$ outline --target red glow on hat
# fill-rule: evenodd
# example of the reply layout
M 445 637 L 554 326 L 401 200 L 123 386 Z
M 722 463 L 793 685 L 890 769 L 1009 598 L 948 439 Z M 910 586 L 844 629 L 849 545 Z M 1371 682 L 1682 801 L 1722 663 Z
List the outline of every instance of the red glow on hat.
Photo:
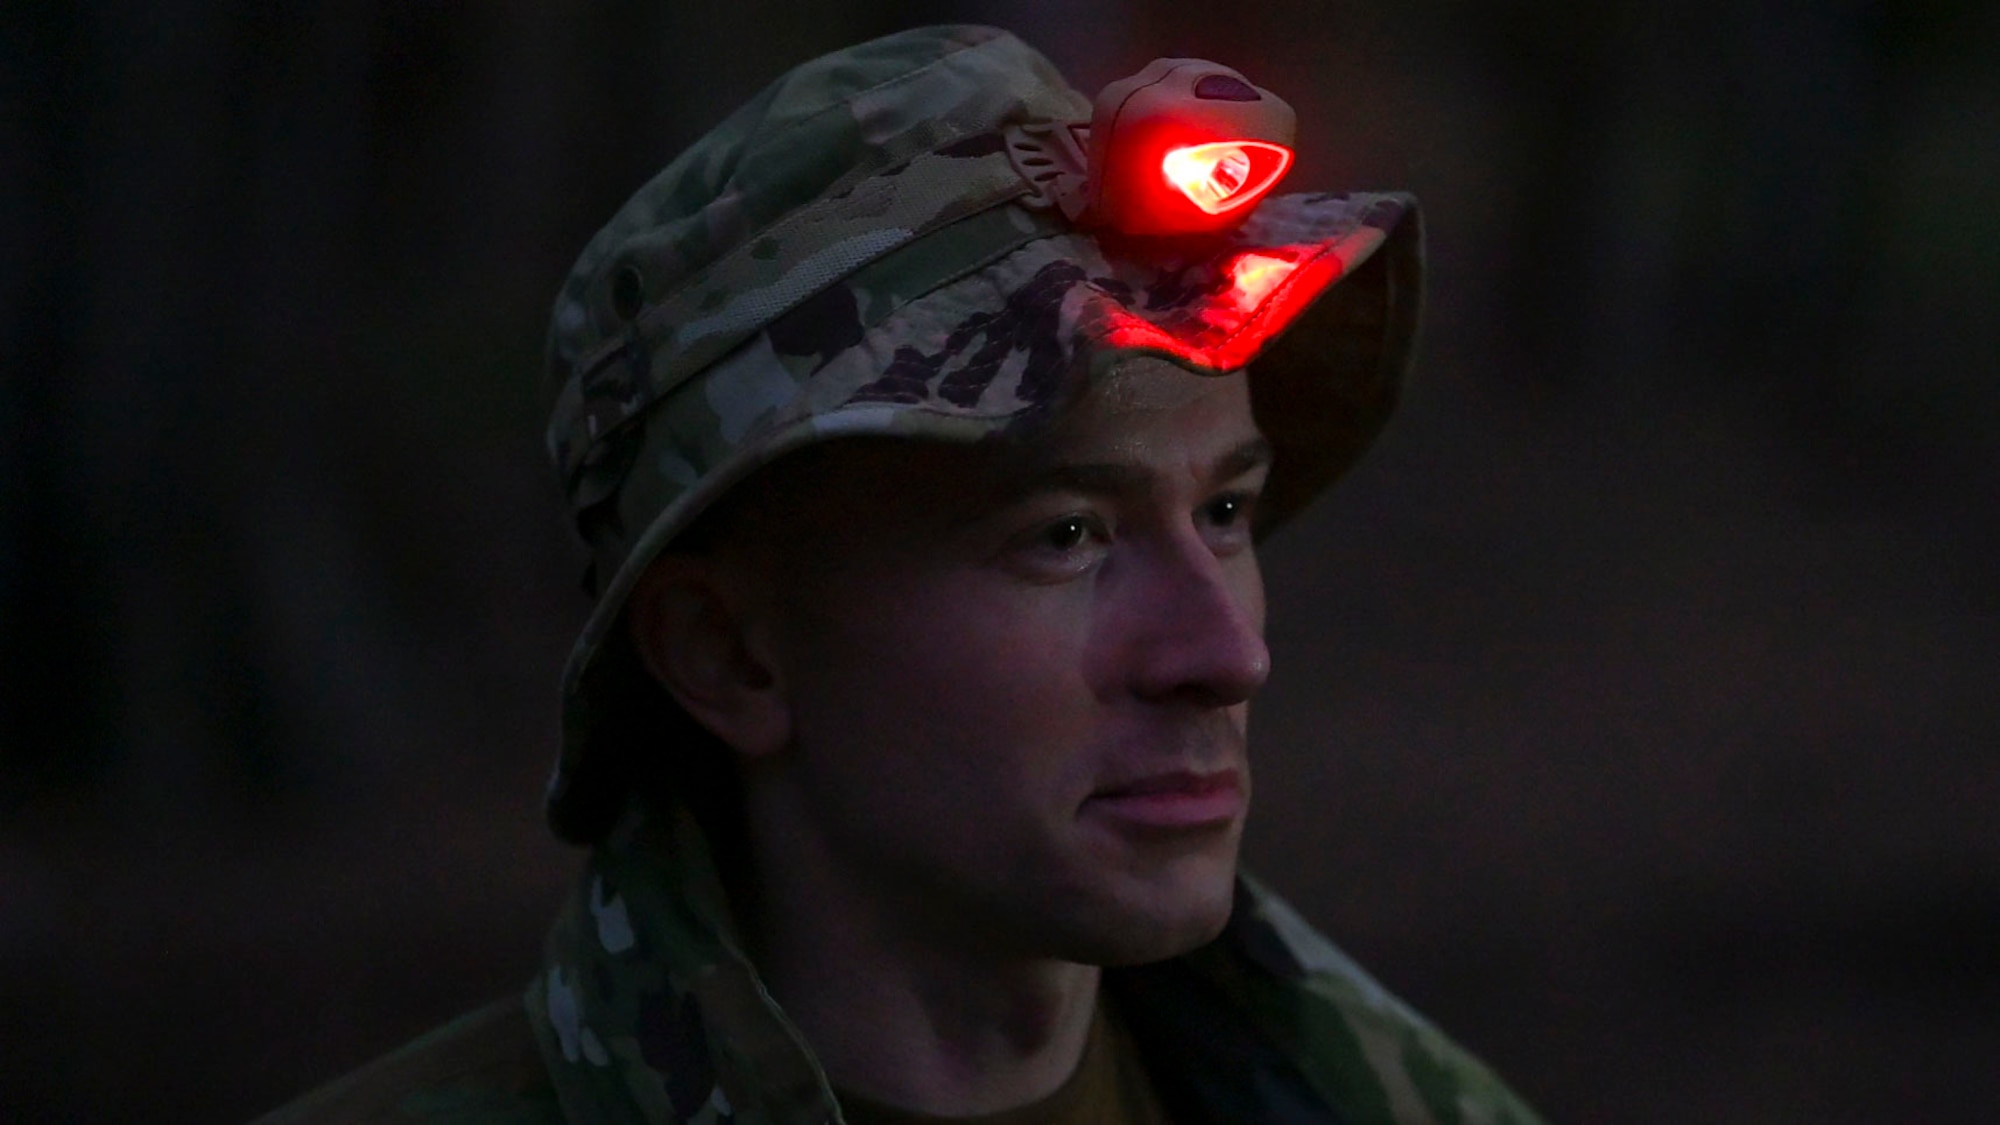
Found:
M 1247 309 L 1256 307 L 1298 267 L 1292 260 L 1249 251 L 1233 259 L 1228 268 L 1233 287 L 1235 300 L 1239 307 Z
M 1154 319 L 1121 305 L 1109 308 L 1096 342 L 1107 347 L 1161 352 L 1217 372 L 1243 368 L 1344 273 L 1343 257 L 1333 253 L 1311 253 L 1295 258 L 1248 250 L 1231 258 L 1222 268 L 1231 285 L 1219 299 L 1200 303 L 1175 315 Z
M 1249 140 L 1236 140 L 1172 148 L 1162 157 L 1161 170 L 1167 182 L 1206 214 L 1216 215 L 1235 210 L 1259 199 L 1284 175 L 1293 159 L 1292 150 L 1280 144 Z

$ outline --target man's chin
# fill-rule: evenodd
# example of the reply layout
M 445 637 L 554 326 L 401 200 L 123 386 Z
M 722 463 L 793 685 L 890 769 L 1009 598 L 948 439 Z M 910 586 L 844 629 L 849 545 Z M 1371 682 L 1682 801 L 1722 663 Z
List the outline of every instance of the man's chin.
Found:
M 1233 864 L 1226 878 L 1213 875 L 1188 885 L 1168 887 L 1150 886 L 1118 896 L 1118 902 L 1107 904 L 1084 933 L 1074 935 L 1082 947 L 1066 959 L 1108 967 L 1132 966 L 1166 960 L 1192 951 L 1216 939 L 1228 923 L 1234 900 Z

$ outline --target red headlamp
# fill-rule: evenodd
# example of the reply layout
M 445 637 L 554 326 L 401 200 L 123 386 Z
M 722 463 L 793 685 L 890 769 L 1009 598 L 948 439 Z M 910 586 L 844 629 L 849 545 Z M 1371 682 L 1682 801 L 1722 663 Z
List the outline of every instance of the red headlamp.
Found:
M 1077 222 L 1113 228 L 1128 234 L 1158 236 L 1216 231 L 1239 223 L 1285 174 L 1293 159 L 1295 112 L 1282 99 L 1249 83 L 1238 71 L 1198 59 L 1157 59 L 1135 75 L 1108 85 L 1096 99 L 1088 132 L 1071 126 L 1022 130 L 1009 141 L 1018 169 Z

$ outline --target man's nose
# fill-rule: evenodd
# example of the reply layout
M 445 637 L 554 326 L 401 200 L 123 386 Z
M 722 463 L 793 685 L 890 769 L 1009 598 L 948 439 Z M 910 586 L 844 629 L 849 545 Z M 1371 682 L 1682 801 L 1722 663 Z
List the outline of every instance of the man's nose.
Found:
M 1131 690 L 1141 697 L 1158 701 L 1183 700 L 1207 707 L 1225 707 L 1248 701 L 1269 677 L 1270 658 L 1263 634 L 1264 605 L 1261 578 L 1254 555 L 1218 558 L 1198 535 L 1191 534 L 1157 555 L 1133 602 L 1127 656 Z

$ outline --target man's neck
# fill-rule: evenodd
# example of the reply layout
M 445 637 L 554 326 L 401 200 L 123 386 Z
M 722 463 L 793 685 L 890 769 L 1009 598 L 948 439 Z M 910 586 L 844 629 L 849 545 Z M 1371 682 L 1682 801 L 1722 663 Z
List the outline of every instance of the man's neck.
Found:
M 904 958 L 872 957 L 865 951 L 825 944 L 816 933 L 806 949 L 765 948 L 763 970 L 768 987 L 811 1044 L 835 1086 L 878 1102 L 940 1116 L 969 1116 L 1027 1105 L 1053 1092 L 1073 1073 L 1083 1050 L 1097 999 L 1098 968 L 1058 961 L 1007 968 L 933 963 L 919 966 Z
M 794 846 L 773 864 L 760 863 L 758 903 L 746 921 L 755 961 L 766 986 L 812 1047 L 836 1087 L 876 1102 L 940 1116 L 967 1116 L 1010 1109 L 1050 1095 L 1073 1073 L 1084 1050 L 1098 997 L 1100 968 L 1066 961 L 1011 957 L 952 938 L 927 925 L 898 925 L 891 909 L 842 887 Z

